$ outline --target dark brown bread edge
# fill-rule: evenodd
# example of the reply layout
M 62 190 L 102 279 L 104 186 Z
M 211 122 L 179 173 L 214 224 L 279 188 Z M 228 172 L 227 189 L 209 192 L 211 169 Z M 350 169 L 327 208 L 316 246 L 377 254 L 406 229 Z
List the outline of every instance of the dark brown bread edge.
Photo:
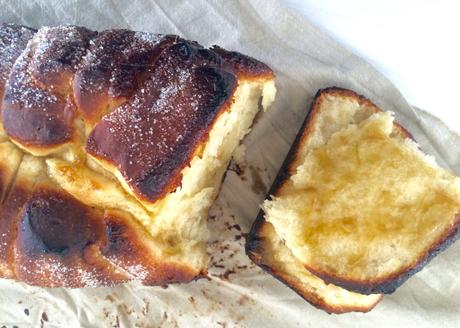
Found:
M 446 231 L 437 243 L 428 248 L 424 253 L 414 264 L 407 267 L 394 274 L 379 280 L 369 281 L 365 282 L 345 279 L 305 266 L 307 270 L 329 283 L 339 286 L 351 291 L 364 294 L 376 294 L 380 293 L 389 294 L 393 292 L 408 279 L 423 268 L 427 264 L 438 254 L 447 248 L 460 237 L 460 215 L 458 215 L 451 229 Z M 376 112 L 381 110 L 372 102 L 368 99 L 352 91 L 336 87 L 327 88 L 319 90 L 315 96 L 310 109 L 280 170 L 267 196 L 267 198 L 276 193 L 279 189 L 288 179 L 293 168 L 291 165 L 303 141 L 307 139 L 314 124 L 315 118 L 324 94 L 328 94 L 346 97 L 351 97 L 355 99 L 360 103 L 368 106 Z M 259 232 L 264 222 L 263 211 L 261 210 L 247 238 L 246 251 L 248 255 L 256 264 L 261 265 L 256 261 L 260 260 L 260 256 L 256 256 L 257 252 L 263 251 L 263 242 L 259 237 Z M 395 121 L 398 130 L 404 137 L 413 139 L 410 133 Z M 284 282 L 282 278 L 276 277 L 280 280 Z M 296 287 L 288 286 L 294 289 Z

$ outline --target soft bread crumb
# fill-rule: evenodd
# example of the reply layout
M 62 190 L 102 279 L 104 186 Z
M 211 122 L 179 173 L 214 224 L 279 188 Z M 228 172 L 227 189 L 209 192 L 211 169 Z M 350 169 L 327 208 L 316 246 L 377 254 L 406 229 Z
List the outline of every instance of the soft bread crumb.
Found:
M 206 267 L 208 260 L 205 250 L 205 245 L 208 235 L 206 224 L 207 213 L 212 203 L 217 196 L 222 178 L 233 152 L 243 137 L 247 134 L 258 109 L 259 99 L 273 98 L 275 90 L 273 81 L 261 82 L 241 82 L 235 93 L 235 100 L 229 111 L 221 115 L 211 130 L 209 138 L 201 156 L 196 156 L 191 162 L 190 166 L 183 170 L 182 186 L 152 206 L 147 207 L 156 215 L 150 227 L 152 235 L 160 234 L 181 240 L 181 247 L 184 251 L 184 261 L 187 261 L 188 254 L 186 250 L 193 249 L 199 250 L 200 258 L 195 261 L 196 266 Z M 273 88 L 266 88 L 266 84 L 273 85 Z M 271 102 L 266 102 L 267 107 Z
M 309 301 L 317 306 L 323 307 L 330 312 L 365 311 L 370 309 L 381 299 L 382 295 L 378 294 L 372 295 L 364 295 L 352 292 L 332 284 L 327 284 L 321 279 L 306 270 L 301 261 L 298 260 L 286 246 L 280 237 L 278 236 L 270 223 L 265 222 L 260 233 L 264 241 L 264 256 L 261 263 L 269 266 L 274 273 L 281 278 L 289 283 L 305 297 Z
M 22 157 L 22 152 L 15 147 L 11 142 L 1 142 L 0 145 L 0 201 L 3 202 L 7 195 L 7 193 L 13 181 L 21 161 Z
M 329 97 L 320 108 L 311 136 L 301 149 L 294 165 L 296 169 L 290 179 L 273 198 L 264 202 L 265 219 L 274 225 L 276 231 L 296 257 L 308 267 L 352 280 L 380 279 L 395 273 L 404 268 L 414 266 L 421 256 L 449 230 L 460 210 L 460 179 L 440 168 L 417 148 L 415 144 L 394 131 L 393 116 L 388 113 L 373 114 L 353 100 Z M 365 115 L 358 115 L 360 111 Z
M 246 147 L 244 144 L 240 144 L 235 150 L 232 158 L 235 163 L 240 164 L 244 163 L 245 159 L 246 151 Z

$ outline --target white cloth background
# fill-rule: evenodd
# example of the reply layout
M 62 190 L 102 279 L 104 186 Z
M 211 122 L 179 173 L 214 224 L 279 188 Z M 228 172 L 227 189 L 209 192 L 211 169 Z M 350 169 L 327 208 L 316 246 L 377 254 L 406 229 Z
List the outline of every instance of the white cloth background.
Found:
M 423 1 L 415 0 L 390 0 L 382 1 L 350 0 L 346 1 L 334 0 L 281 0 L 286 4 L 329 33 L 337 40 L 368 61 L 388 77 L 396 86 L 410 103 L 439 117 L 453 130 L 460 132 L 460 105 L 451 99 L 458 93 L 458 76 L 460 76 L 460 47 L 456 41 L 460 27 L 460 2 L 456 0 Z
M 176 33 L 208 46 L 216 44 L 251 55 L 269 64 L 277 75 L 278 96 L 272 109 L 259 117 L 250 135 L 245 139 L 246 157 L 240 164 L 245 172 L 240 176 L 229 170 L 220 195 L 211 211 L 209 252 L 214 256 L 210 270 L 210 279 L 184 285 L 169 286 L 166 290 L 160 287 L 145 287 L 135 283 L 116 287 L 78 290 L 37 288 L 14 282 L 0 279 L 0 326 L 36 327 L 43 323 L 45 327 L 308 327 L 427 327 L 454 327 L 460 322 L 460 279 L 458 275 L 460 267 L 460 244 L 456 244 L 436 258 L 421 272 L 412 278 L 392 295 L 388 295 L 371 313 L 362 314 L 329 315 L 312 307 L 293 292 L 251 264 L 243 252 L 241 233 L 230 226 L 238 223 L 244 233 L 248 231 L 258 211 L 258 207 L 277 171 L 306 113 L 310 101 L 319 88 L 334 85 L 353 89 L 371 99 L 384 109 L 394 111 L 398 120 L 411 132 L 426 152 L 435 156 L 440 164 L 460 174 L 460 137 L 449 131 L 440 121 L 421 111 L 414 111 L 393 85 L 370 65 L 343 47 L 304 19 L 274 0 L 226 1 L 189 1 L 145 0 L 120 2 L 60 0 L 14 2 L 1 0 L 0 21 L 21 23 L 33 26 L 64 24 L 80 24 L 96 29 L 119 27 L 162 33 Z

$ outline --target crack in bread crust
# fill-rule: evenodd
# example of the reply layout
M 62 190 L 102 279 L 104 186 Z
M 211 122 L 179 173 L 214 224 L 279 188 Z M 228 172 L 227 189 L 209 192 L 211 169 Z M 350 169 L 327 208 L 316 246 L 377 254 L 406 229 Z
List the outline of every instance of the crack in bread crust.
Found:
M 149 285 L 162 285 L 175 282 L 186 282 L 206 276 L 207 256 L 205 251 L 206 217 L 234 147 L 247 132 L 258 109 L 254 100 L 263 96 L 267 107 L 274 98 L 274 75 L 269 67 L 249 57 L 221 49 L 214 51 L 175 36 L 120 30 L 109 30 L 98 33 L 82 27 L 66 26 L 41 28 L 36 34 L 32 33 L 16 49 L 16 56 L 10 65 L 4 100 L 1 105 L 5 139 L 13 150 L 24 157 L 15 164 L 11 161 L 0 172 L 4 202 L 0 208 L 0 276 L 20 280 L 32 285 L 51 287 L 81 287 L 108 286 L 135 279 Z M 197 165 L 201 175 L 204 157 L 215 162 L 206 181 L 189 182 Z M 223 151 L 211 142 L 216 128 L 235 130 L 218 138 L 228 148 Z M 184 206 L 198 205 L 196 212 L 184 211 L 175 215 L 170 207 L 173 201 Z M 145 147 L 133 159 L 137 168 L 133 169 L 126 156 L 131 155 L 136 143 Z M 184 186 L 199 186 L 203 189 L 185 191 Z M 118 119 L 117 133 L 112 123 Z M 0 144 L 0 155 L 6 155 Z M 245 118 L 238 126 L 238 117 Z M 247 109 L 242 103 L 249 100 Z

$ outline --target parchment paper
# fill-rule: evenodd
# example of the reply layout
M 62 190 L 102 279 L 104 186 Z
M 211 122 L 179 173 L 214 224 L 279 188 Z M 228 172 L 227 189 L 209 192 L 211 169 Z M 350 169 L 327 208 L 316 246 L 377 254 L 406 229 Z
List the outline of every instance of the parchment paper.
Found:
M 441 122 L 424 112 L 412 109 L 391 83 L 368 64 L 297 15 L 273 0 L 229 1 L 121 1 L 117 2 L 91 1 L 18 1 L 1 0 L 0 21 L 20 23 L 36 27 L 44 25 L 79 24 L 95 29 L 119 27 L 162 33 L 175 33 L 209 46 L 215 44 L 251 55 L 269 64 L 276 71 L 278 93 L 275 104 L 269 112 L 259 116 L 251 134 L 245 140 L 245 156 L 238 159 L 243 172 L 228 171 L 219 197 L 210 214 L 209 226 L 212 234 L 209 250 L 213 257 L 210 272 L 210 279 L 166 288 L 146 287 L 133 283 L 117 287 L 79 290 L 33 288 L 23 284 L 0 279 L 0 326 L 13 327 L 281 327 L 455 327 L 460 325 L 460 242 L 454 245 L 435 259 L 421 272 L 410 279 L 392 295 L 388 295 L 371 313 L 364 314 L 329 315 L 312 307 L 289 289 L 251 264 L 243 252 L 244 235 L 255 218 L 259 205 L 272 181 L 305 115 L 312 97 L 319 88 L 333 85 L 351 88 L 367 96 L 384 109 L 396 112 L 396 117 L 414 136 L 426 152 L 435 156 L 440 164 L 460 175 L 460 142 L 458 134 L 449 131 Z

